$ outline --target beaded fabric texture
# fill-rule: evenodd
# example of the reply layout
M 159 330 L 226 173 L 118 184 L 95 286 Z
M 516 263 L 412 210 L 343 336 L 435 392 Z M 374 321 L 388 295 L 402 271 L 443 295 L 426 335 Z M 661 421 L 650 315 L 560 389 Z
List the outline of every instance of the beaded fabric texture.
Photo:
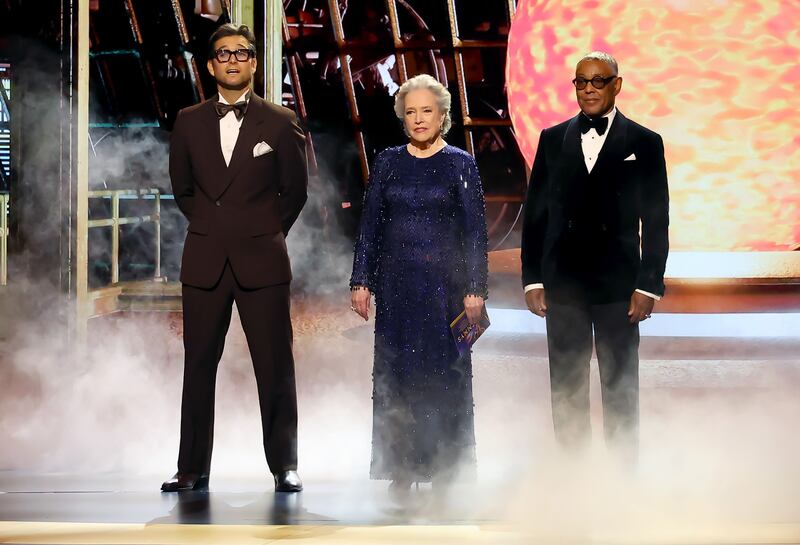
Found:
M 365 196 L 359 236 L 356 242 L 351 286 L 367 286 L 376 295 L 375 352 L 373 375 L 373 425 L 371 473 L 372 479 L 406 479 L 422 482 L 455 470 L 460 463 L 474 469 L 475 459 L 471 355 L 460 356 L 449 329 L 450 322 L 463 310 L 463 299 L 468 293 L 487 297 L 487 239 L 484 196 L 477 167 L 471 155 L 449 144 L 431 157 L 415 158 L 404 146 L 392 147 L 377 155 Z

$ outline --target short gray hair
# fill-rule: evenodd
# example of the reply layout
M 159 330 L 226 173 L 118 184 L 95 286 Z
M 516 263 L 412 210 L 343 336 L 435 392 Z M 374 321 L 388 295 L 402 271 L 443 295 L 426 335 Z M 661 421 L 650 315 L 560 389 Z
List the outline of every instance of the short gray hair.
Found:
M 442 136 L 446 135 L 452 125 L 450 112 L 451 108 L 451 95 L 447 88 L 430 75 L 426 74 L 420 74 L 406 81 L 399 89 L 395 96 L 394 110 L 397 117 L 402 122 L 405 116 L 405 98 L 408 93 L 415 90 L 426 89 L 430 91 L 436 98 L 437 104 L 440 110 L 444 115 L 442 127 Z M 405 125 L 403 122 L 403 128 L 405 132 Z
M 579 63 L 585 60 L 598 60 L 604 62 L 610 66 L 613 70 L 613 75 L 616 76 L 619 74 L 618 64 L 616 60 L 613 56 L 608 53 L 601 51 L 592 51 L 583 56 Z

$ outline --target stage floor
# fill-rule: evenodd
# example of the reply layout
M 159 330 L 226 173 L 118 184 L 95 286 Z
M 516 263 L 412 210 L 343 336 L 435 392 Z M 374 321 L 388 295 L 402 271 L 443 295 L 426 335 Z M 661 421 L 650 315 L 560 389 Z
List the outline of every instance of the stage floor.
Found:
M 343 300 L 296 301 L 293 311 L 300 419 L 300 471 L 307 489 L 301 494 L 274 494 L 261 449 L 257 402 L 245 338 L 235 317 L 218 376 L 215 449 L 210 492 L 160 494 L 159 483 L 172 474 L 177 445 L 181 366 L 179 313 L 122 314 L 95 320 L 90 329 L 92 344 L 84 361 L 70 369 L 41 331 L 0 341 L 0 381 L 5 387 L 0 403 L 0 543 L 169 543 L 269 543 L 285 539 L 297 544 L 432 543 L 623 545 L 788 544 L 800 543 L 800 443 L 800 337 L 768 315 L 748 318 L 758 336 L 744 337 L 721 316 L 687 327 L 693 335 L 673 335 L 681 315 L 656 315 L 643 333 L 641 370 L 642 458 L 635 473 L 616 466 L 604 449 L 596 363 L 592 367 L 594 449 L 585 460 L 565 461 L 552 443 L 545 337 L 540 323 L 528 321 L 510 309 L 489 309 L 496 322 L 479 342 L 473 355 L 478 467 L 476 480 L 441 493 L 424 484 L 403 503 L 389 499 L 385 482 L 369 481 L 372 324 L 358 321 Z
M 453 490 L 447 497 L 439 497 L 428 487 L 415 491 L 403 505 L 387 500 L 384 484 L 366 481 L 355 483 L 314 483 L 301 494 L 274 494 L 235 480 L 213 482 L 211 491 L 162 494 L 153 490 L 153 481 L 111 476 L 20 475 L 2 472 L 0 482 L 6 490 L 0 497 L 0 542 L 27 544 L 235 544 L 271 543 L 286 539 L 299 545 L 336 544 L 489 544 L 508 545 L 569 543 L 577 545 L 670 544 L 676 545 L 737 544 L 792 544 L 800 542 L 800 521 L 774 520 L 750 521 L 696 521 L 657 528 L 634 520 L 624 528 L 596 526 L 589 528 L 580 521 L 574 526 L 527 525 L 524 519 L 511 520 L 502 513 L 514 494 L 499 496 L 500 490 L 483 490 L 493 499 L 478 508 L 474 487 Z
M 342 483 L 311 482 L 305 492 L 298 494 L 272 494 L 254 484 L 222 479 L 212 483 L 212 491 L 163 494 L 155 491 L 152 480 L 107 475 L 99 476 L 31 475 L 2 472 L 0 482 L 5 490 L 0 496 L 0 543 L 39 544 L 235 544 L 271 543 L 286 539 L 298 545 L 337 544 L 508 544 L 641 545 L 800 544 L 800 519 L 734 520 L 685 520 L 681 523 L 653 526 L 660 517 L 631 521 L 620 526 L 618 520 L 608 527 L 578 519 L 569 525 L 533 524 L 522 518 L 509 518 L 505 511 L 518 490 L 479 490 L 475 487 L 457 487 L 443 498 L 427 487 L 413 492 L 409 500 L 401 504 L 390 501 L 385 494 L 385 484 L 366 481 Z M 493 498 L 482 503 L 477 497 Z

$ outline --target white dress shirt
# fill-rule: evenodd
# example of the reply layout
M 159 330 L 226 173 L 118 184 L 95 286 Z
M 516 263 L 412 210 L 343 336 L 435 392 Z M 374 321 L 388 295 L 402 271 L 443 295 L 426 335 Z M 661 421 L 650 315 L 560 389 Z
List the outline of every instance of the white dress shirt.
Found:
M 228 167 L 238 138 L 240 128 L 244 118 L 238 119 L 232 110 L 219 120 L 221 149 L 226 164 Z M 245 101 L 249 102 L 249 90 L 246 90 L 234 103 Z M 218 97 L 220 103 L 229 104 L 221 94 Z
M 581 134 L 581 146 L 587 172 L 591 173 L 607 137 L 609 133 L 617 111 L 615 107 L 602 117 L 608 118 L 608 124 L 606 130 L 602 135 L 598 134 L 595 128 L 591 128 L 585 134 Z M 534 289 L 544 289 L 543 283 L 535 283 L 524 286 L 524 290 L 525 294 Z M 661 297 L 643 290 L 637 289 L 635 291 L 659 301 Z
M 594 127 L 590 128 L 585 134 L 581 134 L 581 145 L 585 163 L 588 172 L 591 173 L 606 139 L 609 133 L 616 114 L 616 109 L 614 106 L 611 111 L 602 117 L 608 118 L 608 124 L 606 130 L 602 135 L 598 134 Z

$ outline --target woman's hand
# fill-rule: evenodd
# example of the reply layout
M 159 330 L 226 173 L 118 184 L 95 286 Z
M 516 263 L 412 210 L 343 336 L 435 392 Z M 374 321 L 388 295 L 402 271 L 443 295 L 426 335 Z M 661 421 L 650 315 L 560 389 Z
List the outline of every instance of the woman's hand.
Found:
M 464 299 L 464 306 L 468 320 L 472 324 L 479 322 L 484 304 L 484 300 L 482 297 L 475 295 L 467 295 Z
M 368 320 L 371 300 L 371 294 L 369 289 L 364 286 L 354 286 L 351 290 L 351 309 L 364 319 L 365 321 Z

